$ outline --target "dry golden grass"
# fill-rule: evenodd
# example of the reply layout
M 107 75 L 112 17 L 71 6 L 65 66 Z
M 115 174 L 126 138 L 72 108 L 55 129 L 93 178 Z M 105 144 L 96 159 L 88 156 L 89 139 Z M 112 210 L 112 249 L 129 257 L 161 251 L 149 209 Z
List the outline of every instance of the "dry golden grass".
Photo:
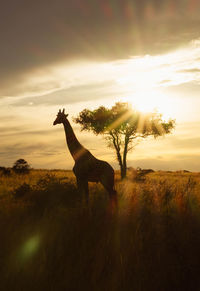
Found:
M 120 181 L 119 171 L 115 174 L 116 187 L 118 194 L 118 208 L 112 208 L 107 195 L 102 186 L 98 184 L 90 184 L 90 200 L 88 206 L 77 191 L 74 175 L 71 171 L 32 170 L 29 175 L 19 175 L 12 173 L 9 177 L 0 176 L 0 231 L 1 235 L 0 254 L 0 290 L 7 290 L 139 290 L 157 291 L 164 290 L 200 290 L 200 280 L 199 276 L 200 258 L 200 173 L 169 172 L 156 172 L 143 175 L 139 172 L 129 171 L 126 180 Z

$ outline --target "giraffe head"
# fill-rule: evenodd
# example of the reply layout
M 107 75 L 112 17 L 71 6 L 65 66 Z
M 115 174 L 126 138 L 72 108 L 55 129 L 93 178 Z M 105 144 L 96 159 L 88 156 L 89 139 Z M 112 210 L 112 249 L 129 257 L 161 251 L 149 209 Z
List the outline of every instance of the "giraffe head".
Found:
M 60 109 L 55 120 L 53 124 L 53 125 L 60 124 L 64 122 L 65 119 L 66 121 L 66 119 L 68 115 L 69 114 L 65 114 L 65 109 L 63 109 L 62 113 Z

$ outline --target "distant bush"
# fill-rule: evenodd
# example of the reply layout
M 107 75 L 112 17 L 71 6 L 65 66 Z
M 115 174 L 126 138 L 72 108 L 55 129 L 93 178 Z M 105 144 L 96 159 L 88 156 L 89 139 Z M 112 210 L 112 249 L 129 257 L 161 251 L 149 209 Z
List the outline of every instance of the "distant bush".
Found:
M 135 170 L 136 169 L 131 169 L 131 174 L 132 180 L 136 181 L 137 182 L 144 182 L 145 180 L 145 176 L 150 173 L 152 173 L 155 171 L 151 169 L 142 169 L 139 167 Z
M 0 171 L 3 176 L 10 176 L 11 174 L 11 169 L 9 168 L 4 167 L 0 167 Z
M 31 189 L 30 185 L 26 183 L 24 183 L 18 187 L 14 190 L 14 198 L 20 198 L 24 196 L 28 193 L 30 193 Z
M 12 169 L 13 169 L 15 173 L 22 174 L 26 174 L 30 172 L 30 166 L 26 160 L 22 159 L 18 159 L 14 164 Z
M 78 198 L 80 198 L 77 192 L 77 188 L 74 183 L 69 180 L 65 183 L 62 182 L 62 179 L 60 179 L 53 175 L 49 174 L 47 174 L 38 181 L 34 188 L 34 192 L 31 198 L 32 202 L 45 207 L 51 207 L 57 205 L 67 204 L 68 206 L 70 205 L 74 205 L 74 203 L 77 203 Z
M 38 180 L 36 184 L 32 185 L 27 184 L 26 182 L 16 188 L 13 192 L 13 197 L 22 201 L 30 203 L 35 206 L 35 211 L 38 211 L 42 213 L 46 209 L 51 209 L 59 205 L 66 205 L 69 207 L 74 207 L 81 199 L 76 186 L 72 181 L 67 179 L 64 183 L 63 180 L 51 174 L 47 174 L 42 177 Z

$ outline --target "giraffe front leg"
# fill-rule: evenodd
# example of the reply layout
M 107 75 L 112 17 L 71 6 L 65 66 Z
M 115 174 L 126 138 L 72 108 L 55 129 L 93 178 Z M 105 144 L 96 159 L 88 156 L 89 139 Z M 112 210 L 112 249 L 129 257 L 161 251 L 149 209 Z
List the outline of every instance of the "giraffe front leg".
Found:
M 89 194 L 88 181 L 85 180 L 78 177 L 76 177 L 77 181 L 77 185 L 79 193 L 82 195 L 82 193 L 85 197 L 86 202 L 88 205 L 89 198 Z

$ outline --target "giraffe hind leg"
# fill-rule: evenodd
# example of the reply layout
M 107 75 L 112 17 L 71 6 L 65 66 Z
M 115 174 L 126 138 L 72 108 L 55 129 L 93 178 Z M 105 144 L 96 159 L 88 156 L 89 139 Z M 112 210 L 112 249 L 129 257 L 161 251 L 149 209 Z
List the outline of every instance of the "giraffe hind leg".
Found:
M 116 190 L 114 188 L 114 179 L 102 179 L 101 183 L 108 192 L 109 194 L 109 203 L 108 212 L 111 214 L 113 214 L 116 209 L 117 211 L 118 207 L 118 199 Z
M 110 177 L 110 179 L 108 179 L 104 177 L 103 177 L 100 182 L 101 182 L 101 183 L 106 190 L 108 191 L 110 197 L 112 197 L 116 195 L 116 192 L 114 188 L 114 177 Z

